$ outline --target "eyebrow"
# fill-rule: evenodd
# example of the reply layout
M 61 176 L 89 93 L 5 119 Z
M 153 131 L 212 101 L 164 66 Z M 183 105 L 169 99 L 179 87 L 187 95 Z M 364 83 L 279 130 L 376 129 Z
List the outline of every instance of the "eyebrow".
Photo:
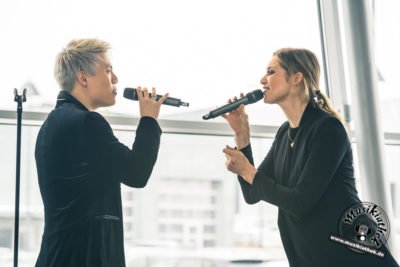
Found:
M 279 66 L 278 64 L 273 64 L 275 65 L 270 65 L 266 68 L 268 69 L 275 68 Z

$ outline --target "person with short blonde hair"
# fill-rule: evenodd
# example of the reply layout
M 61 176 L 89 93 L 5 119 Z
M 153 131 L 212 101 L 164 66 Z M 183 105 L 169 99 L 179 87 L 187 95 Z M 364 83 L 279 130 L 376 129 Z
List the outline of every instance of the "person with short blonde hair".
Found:
M 110 106 L 115 104 L 118 80 L 108 55 L 110 44 L 97 39 L 78 39 L 70 42 L 57 56 L 54 73 L 61 90 L 58 96 L 56 106 L 50 113 L 40 129 L 36 143 L 35 156 L 40 190 L 44 206 L 45 222 L 40 252 L 35 267 L 70 267 L 74 266 L 85 267 L 93 266 L 100 267 L 125 267 L 121 190 L 121 183 L 131 187 L 141 188 L 146 186 L 156 162 L 160 143 L 161 130 L 157 121 L 161 105 L 169 95 L 167 94 L 157 101 L 155 88 L 149 93 L 147 88 L 137 87 L 141 117 L 137 127 L 135 140 L 130 148 L 119 142 L 105 118 L 94 110 L 98 108 Z
M 95 75 L 95 67 L 98 62 L 98 55 L 102 53 L 106 53 L 112 48 L 108 43 L 98 39 L 76 39 L 69 42 L 65 48 L 57 55 L 54 70 L 54 76 L 61 89 L 68 92 L 72 92 L 76 79 L 76 74 L 80 71 L 84 71 L 91 75 Z

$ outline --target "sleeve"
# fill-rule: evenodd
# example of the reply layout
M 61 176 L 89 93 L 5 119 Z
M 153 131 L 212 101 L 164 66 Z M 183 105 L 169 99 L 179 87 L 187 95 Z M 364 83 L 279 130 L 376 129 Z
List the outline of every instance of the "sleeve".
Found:
M 86 118 L 85 125 L 85 135 L 86 141 L 93 156 L 94 165 L 106 179 L 116 179 L 128 186 L 140 188 L 145 186 L 149 179 L 157 159 L 160 142 L 161 130 L 156 120 L 150 117 L 142 117 L 139 122 L 136 133 L 136 137 L 131 149 L 121 143 L 114 135 L 110 126 L 103 116 L 95 112 L 90 112 Z
M 270 179 L 274 179 L 274 150 L 275 140 L 267 155 L 261 164 L 258 168 L 258 172 L 262 172 L 264 177 L 269 177 Z M 255 204 L 261 200 L 260 196 L 257 195 L 251 190 L 252 186 L 242 177 L 238 175 L 238 179 L 240 184 L 245 201 L 249 204 Z M 254 160 L 252 155 L 252 151 L 251 144 L 241 149 L 241 151 L 254 167 Z
M 298 218 L 301 218 L 309 212 L 317 204 L 333 177 L 350 146 L 346 131 L 339 120 L 331 117 L 323 122 L 319 127 L 311 143 L 308 157 L 295 187 L 287 187 L 277 183 L 272 179 L 261 172 L 257 172 L 251 185 L 250 194 L 254 196 L 279 207 Z

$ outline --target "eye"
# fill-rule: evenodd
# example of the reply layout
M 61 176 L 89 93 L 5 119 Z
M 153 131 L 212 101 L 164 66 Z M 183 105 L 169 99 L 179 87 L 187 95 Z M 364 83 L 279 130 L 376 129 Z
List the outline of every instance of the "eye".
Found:
M 270 69 L 267 71 L 268 76 L 269 75 L 271 75 L 275 73 L 274 70 Z

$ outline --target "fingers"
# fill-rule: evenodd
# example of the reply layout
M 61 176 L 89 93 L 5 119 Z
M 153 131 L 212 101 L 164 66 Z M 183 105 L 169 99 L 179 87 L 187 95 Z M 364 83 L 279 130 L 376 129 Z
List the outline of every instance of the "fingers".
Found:
M 168 98 L 169 94 L 170 93 L 167 93 L 161 97 L 157 102 L 159 102 L 160 105 L 164 103 L 164 101 Z
M 229 112 L 228 115 L 229 113 L 234 114 L 239 114 L 241 115 L 244 111 L 244 106 L 243 104 L 241 105 L 236 109 Z M 235 102 L 239 99 L 237 96 L 234 96 L 233 99 L 228 99 L 228 102 L 229 104 Z M 245 96 L 244 93 L 241 92 L 240 94 L 240 98 L 243 98 Z
M 151 93 L 150 95 L 149 90 L 148 91 L 147 87 L 143 87 L 143 90 L 141 86 L 138 86 L 136 89 L 138 97 L 139 100 L 146 99 L 153 99 L 155 100 L 157 96 L 156 92 L 156 88 L 152 86 Z
M 241 104 L 237 110 L 239 113 L 243 114 L 244 113 L 245 105 L 243 104 Z
M 238 152 L 237 150 L 227 145 L 223 150 L 223 151 L 225 154 L 226 159 L 225 163 L 225 167 L 230 171 L 236 173 L 235 167 L 236 165 L 237 158 L 234 154 Z
M 223 150 L 224 153 L 229 156 L 233 156 L 236 152 L 237 154 L 237 150 L 236 149 L 231 147 L 227 145 L 226 146 Z
M 138 98 L 139 101 L 143 99 L 143 92 L 141 87 L 139 85 L 136 89 L 137 94 Z
M 146 99 L 146 98 L 150 98 L 148 91 L 149 90 L 145 87 L 144 86 L 143 90 L 141 86 L 138 86 L 136 89 L 137 95 L 139 100 Z
M 142 91 L 143 91 L 143 98 L 146 98 L 144 99 L 149 98 L 150 98 L 148 91 L 148 90 L 145 86 Z

